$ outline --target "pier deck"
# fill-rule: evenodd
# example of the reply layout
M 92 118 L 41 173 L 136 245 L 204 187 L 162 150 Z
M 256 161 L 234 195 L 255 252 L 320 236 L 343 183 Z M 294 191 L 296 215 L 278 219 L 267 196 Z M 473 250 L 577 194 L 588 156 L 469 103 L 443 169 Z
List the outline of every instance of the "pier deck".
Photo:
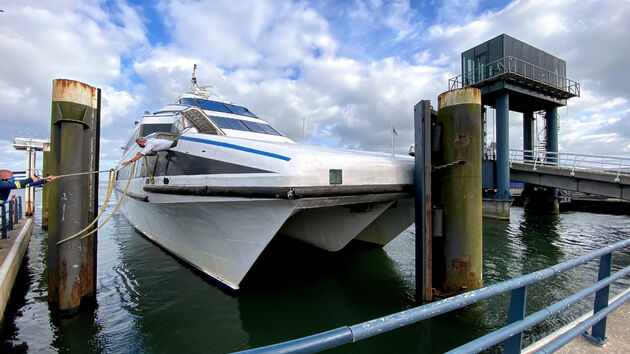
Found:
M 602 346 L 597 345 L 582 336 L 579 336 L 559 350 L 558 353 L 607 353 L 611 354 L 618 353 L 630 353 L 630 339 L 627 334 L 630 333 L 630 303 L 627 302 L 610 314 L 607 318 L 606 335 L 608 342 Z
M 14 225 L 14 229 L 8 232 L 8 239 L 0 239 L 0 321 L 11 294 L 12 287 L 14 283 L 29 243 L 33 227 L 33 218 L 24 218 Z
M 608 353 L 612 354 L 621 353 L 630 353 L 630 339 L 628 335 L 630 328 L 630 302 L 626 302 L 607 316 L 606 329 L 606 337 L 608 341 L 602 346 L 596 344 L 581 335 L 575 338 L 556 352 L 566 354 L 581 353 Z M 546 337 L 538 341 L 523 349 L 522 353 L 530 354 L 535 352 L 543 346 L 564 333 L 577 324 L 583 321 L 592 315 L 592 311 L 583 315 L 572 322 L 550 334 Z M 626 291 L 610 299 L 609 303 L 614 301 L 625 293 L 630 290 Z

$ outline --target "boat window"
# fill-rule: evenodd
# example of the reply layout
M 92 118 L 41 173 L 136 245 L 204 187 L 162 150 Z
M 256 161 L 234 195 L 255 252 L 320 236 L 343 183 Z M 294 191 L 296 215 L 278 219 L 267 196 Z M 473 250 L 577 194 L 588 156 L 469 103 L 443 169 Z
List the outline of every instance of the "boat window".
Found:
M 212 120 L 221 128 L 229 129 L 233 129 L 229 124 L 227 121 L 229 119 L 223 118 L 225 117 L 211 116 Z
M 266 133 L 264 129 L 258 123 L 254 122 L 246 121 L 242 121 L 242 123 L 246 125 L 251 131 L 259 133 Z
M 240 130 L 245 131 L 249 131 L 249 130 L 245 124 L 243 124 L 243 121 L 235 119 L 232 119 L 226 118 L 227 123 L 230 127 L 230 129 Z
M 215 111 L 228 113 L 232 113 L 224 104 L 220 102 L 201 99 L 196 100 L 198 101 L 199 105 L 202 109 Z
M 173 124 L 167 124 L 161 123 L 163 124 L 143 124 L 140 128 L 140 132 L 139 136 L 143 137 L 156 132 L 176 132 L 172 129 L 174 129 Z
M 281 136 L 282 134 L 277 131 L 269 125 L 260 123 L 235 119 L 228 118 L 224 117 L 212 116 L 211 118 L 220 128 L 225 129 L 231 129 L 244 131 L 248 131 L 267 134 L 273 135 L 277 135 Z
M 225 104 L 229 109 L 231 111 L 235 114 L 237 114 L 251 117 L 258 118 L 246 108 L 245 107 L 228 104 Z
M 281 134 L 269 125 L 265 124 L 259 124 L 262 128 L 267 134 L 276 135 L 281 135 Z
M 194 98 L 181 98 L 179 103 L 182 104 L 196 106 L 198 106 L 198 104 Z

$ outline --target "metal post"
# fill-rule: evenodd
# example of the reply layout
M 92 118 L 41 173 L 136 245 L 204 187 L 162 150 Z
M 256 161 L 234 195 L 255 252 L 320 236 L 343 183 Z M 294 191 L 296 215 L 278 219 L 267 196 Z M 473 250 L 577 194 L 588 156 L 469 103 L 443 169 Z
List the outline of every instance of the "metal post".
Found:
M 14 209 L 12 217 L 14 218 L 14 224 L 16 224 L 16 226 L 19 222 L 19 210 L 18 199 L 16 198 L 13 199 L 14 203 Z
M 416 285 L 416 300 L 430 301 L 432 297 L 432 278 L 431 209 L 431 108 L 429 100 L 423 100 L 414 106 L 415 164 L 414 182 L 416 187 L 415 192 L 415 263 Z
M 23 204 L 22 206 L 23 201 L 21 196 L 19 196 L 18 199 L 18 206 L 19 210 L 18 215 L 21 220 L 23 217 Z
M 65 177 L 57 183 L 59 189 L 49 189 L 49 268 L 52 259 L 57 261 L 49 273 L 49 301 L 58 302 L 59 310 L 75 312 L 84 298 L 94 296 L 95 291 L 94 267 L 96 256 L 93 238 L 82 239 L 77 237 L 59 245 L 56 241 L 75 234 L 86 227 L 93 212 L 92 207 L 95 201 L 89 201 L 94 194 L 89 188 L 98 188 L 92 184 L 88 175 Z M 89 171 L 99 156 L 91 156 L 99 152 L 93 142 L 97 136 L 93 131 L 96 120 L 98 99 L 97 89 L 82 83 L 70 80 L 59 79 L 53 81 L 53 89 L 51 149 L 52 162 L 51 166 L 65 174 Z M 55 203 L 59 207 L 53 212 Z M 58 220 L 53 220 L 54 215 Z
M 481 90 L 474 88 L 464 88 L 443 93 L 438 98 L 438 122 L 442 127 L 441 162 L 443 166 L 434 172 L 435 181 L 440 181 L 440 202 L 444 211 L 443 252 L 435 252 L 443 255 L 444 259 L 439 262 L 444 265 L 444 279 L 440 284 L 445 292 L 457 292 L 465 289 L 470 290 L 482 287 L 482 208 L 481 117 Z
M 29 187 L 27 186 L 24 193 L 25 197 L 25 211 L 27 216 L 30 216 L 34 214 L 35 207 L 35 197 L 34 188 Z M 35 174 L 36 150 L 30 146 L 27 150 L 27 159 L 26 174 L 26 178 L 33 178 Z
M 509 162 L 509 93 L 504 93 L 496 98 L 496 152 L 497 188 L 496 199 L 503 200 L 511 200 L 510 187 L 509 183 L 510 179 Z
M 558 107 L 554 106 L 546 110 L 546 114 L 547 124 L 546 126 L 547 142 L 546 148 L 547 152 L 551 153 L 547 160 L 550 164 L 555 165 L 559 164 L 558 163 Z M 552 192 L 554 200 L 554 214 L 559 212 L 559 206 L 557 207 L 556 206 L 559 193 L 557 188 L 553 188 Z M 555 211 L 558 208 L 558 212 Z
M 592 327 L 591 334 L 585 331 L 584 336 L 598 345 L 602 345 L 606 343 L 607 339 L 605 335 L 606 327 L 606 316 L 602 320 Z M 603 288 L 597 291 L 594 302 L 594 314 L 605 308 L 608 307 L 609 291 L 609 284 Z M 598 280 L 599 281 L 610 276 L 611 270 L 611 264 L 612 252 L 600 257 L 600 262 Z
M 546 133 L 547 139 L 546 146 L 546 150 L 549 154 L 547 158 L 548 163 L 553 165 L 557 165 L 558 141 L 558 110 L 556 106 L 555 106 L 546 110 L 546 117 L 547 121 L 546 128 Z
M 527 287 L 525 286 L 520 288 L 516 289 L 511 292 L 511 297 L 508 315 L 508 324 L 523 320 L 525 315 Z M 511 337 L 504 341 L 504 349 L 503 353 L 520 353 L 522 345 L 522 332 L 519 333 Z
M 13 200 L 9 200 L 8 202 L 9 206 L 8 209 L 8 230 L 13 230 L 14 226 L 13 207 L 14 202 Z
M 7 229 L 6 210 L 6 206 L 5 208 L 6 202 L 3 202 L 1 206 L 2 214 L 2 239 L 6 239 L 7 237 Z

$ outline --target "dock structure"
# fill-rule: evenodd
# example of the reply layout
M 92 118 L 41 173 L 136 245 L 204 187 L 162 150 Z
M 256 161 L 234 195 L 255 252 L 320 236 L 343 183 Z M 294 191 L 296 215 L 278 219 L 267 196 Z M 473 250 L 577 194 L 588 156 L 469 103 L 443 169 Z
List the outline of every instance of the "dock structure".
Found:
M 10 297 L 12 288 L 21 265 L 29 243 L 33 228 L 33 218 L 22 218 L 22 199 L 19 197 L 4 204 L 15 205 L 9 209 L 3 206 L 2 225 L 2 238 L 0 238 L 0 321 L 2 320 L 3 314 Z
M 50 144 L 48 140 L 44 139 L 14 137 L 12 143 L 13 147 L 17 150 L 23 150 L 27 152 L 27 160 L 25 173 L 27 178 L 31 178 L 35 176 L 36 168 L 36 152 L 48 151 Z M 24 194 L 25 198 L 24 202 L 25 216 L 32 216 L 34 213 L 35 197 L 34 188 L 27 186 Z
M 521 112 L 523 116 L 523 151 L 544 151 L 552 154 L 558 152 L 558 107 L 566 106 L 568 98 L 580 96 L 580 84 L 566 77 L 566 65 L 565 61 L 512 37 L 502 34 L 494 38 L 466 51 L 461 54 L 462 75 L 449 79 L 449 89 L 464 87 L 475 87 L 481 89 L 484 118 L 483 148 L 485 149 L 483 167 L 484 216 L 505 219 L 509 219 L 509 209 L 513 201 L 509 186 L 510 178 L 509 155 L 509 111 Z M 536 187 L 527 184 L 524 191 L 526 199 L 526 209 L 544 213 L 559 213 L 557 188 Z M 488 149 L 485 140 L 487 119 L 485 106 L 493 107 L 496 112 L 496 124 L 495 131 L 496 149 Z M 536 122 L 540 122 L 541 129 L 536 129 Z M 553 157 L 548 162 L 553 165 Z

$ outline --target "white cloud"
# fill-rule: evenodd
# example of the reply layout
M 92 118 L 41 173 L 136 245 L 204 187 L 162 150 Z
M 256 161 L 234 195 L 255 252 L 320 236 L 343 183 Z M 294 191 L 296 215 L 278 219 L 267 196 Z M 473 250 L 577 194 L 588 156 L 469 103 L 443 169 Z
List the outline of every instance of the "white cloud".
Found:
M 6 11 L 0 14 L 0 52 L 9 54 L 3 54 L 3 63 L 0 67 L 0 83 L 4 89 L 0 96 L 0 106 L 4 116 L 10 119 L 3 132 L 7 134 L 23 125 L 47 132 L 49 129 L 52 80 L 58 78 L 74 79 L 94 86 L 109 87 L 122 79 L 123 71 L 121 65 L 122 57 L 136 51 L 140 52 L 147 43 L 144 35 L 145 29 L 138 15 L 128 6 L 123 3 L 117 3 L 114 14 L 104 12 L 100 7 L 101 2 L 48 1 L 34 5 L 29 2 L 23 3 L 16 2 L 2 8 Z
M 566 60 L 570 78 L 582 83 L 582 97 L 569 100 L 568 110 L 560 108 L 560 146 L 566 151 L 619 154 L 629 152 L 630 134 L 628 95 L 630 84 L 624 74 L 630 52 L 630 42 L 626 40 L 630 6 L 627 1 L 515 1 L 502 9 L 475 15 L 480 3 L 455 0 L 443 3 L 437 12 L 438 22 L 426 27 L 432 21 L 403 0 L 390 2 L 356 0 L 341 11 L 320 11 L 311 2 L 162 0 L 157 7 L 166 24 L 166 35 L 157 46 L 148 42 L 141 8 L 133 8 L 121 0 L 112 4 L 96 1 L 54 1 L 33 5 L 29 2 L 3 5 L 5 12 L 0 14 L 0 52 L 5 53 L 0 71 L 0 106 L 7 131 L 26 126 L 48 130 L 51 80 L 58 77 L 75 79 L 103 88 L 103 125 L 102 158 L 113 164 L 129 129 L 144 110 L 153 110 L 173 100 L 189 87 L 192 63 L 199 64 L 198 77 L 201 84 L 214 84 L 222 95 L 243 104 L 297 141 L 302 138 L 302 119 L 306 118 L 306 138 L 332 145 L 387 151 L 390 143 L 389 124 L 393 121 L 399 133 L 396 142 L 399 153 L 405 153 L 413 137 L 413 106 L 421 99 L 437 100 L 437 95 L 446 90 L 448 79 L 460 73 L 460 52 L 502 33 L 511 35 Z M 518 114 L 512 114 L 510 144 L 517 149 L 522 145 L 522 122 Z M 388 47 L 392 52 L 375 60 L 351 48 Z M 382 30 L 393 34 L 372 39 L 367 36 Z M 414 48 L 407 57 L 392 48 Z M 334 25 L 356 26 L 336 33 Z

